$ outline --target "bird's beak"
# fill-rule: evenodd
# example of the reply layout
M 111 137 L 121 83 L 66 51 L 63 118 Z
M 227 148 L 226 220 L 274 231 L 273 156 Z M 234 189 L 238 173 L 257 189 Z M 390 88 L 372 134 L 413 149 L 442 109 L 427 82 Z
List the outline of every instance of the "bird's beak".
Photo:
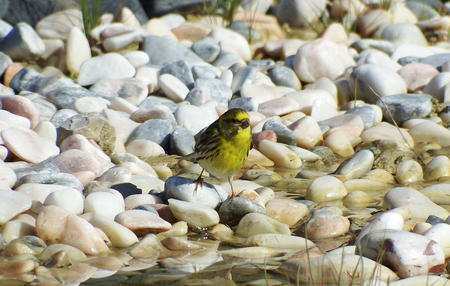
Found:
M 249 127 L 250 124 L 248 119 L 245 119 L 241 121 L 241 128 L 245 129 L 245 128 Z

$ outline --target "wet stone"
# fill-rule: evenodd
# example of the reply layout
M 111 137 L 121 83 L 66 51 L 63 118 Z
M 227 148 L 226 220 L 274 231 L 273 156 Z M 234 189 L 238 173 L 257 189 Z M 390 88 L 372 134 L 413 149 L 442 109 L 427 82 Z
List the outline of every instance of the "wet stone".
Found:
M 384 117 L 387 121 L 392 122 L 393 119 L 399 124 L 410 119 L 418 118 L 422 118 L 426 116 L 431 112 L 432 106 L 431 99 L 432 97 L 426 94 L 398 94 L 396 95 L 392 95 L 384 96 L 380 99 L 377 100 L 376 104 L 382 108 Z
M 221 204 L 218 212 L 220 217 L 221 223 L 232 226 L 238 223 L 242 217 L 249 213 L 258 213 L 265 214 L 266 212 L 264 207 L 249 200 L 245 198 L 234 197 L 228 199 Z
M 265 122 L 263 126 L 263 130 L 272 130 L 276 133 L 278 142 L 283 143 L 290 145 L 296 145 L 296 138 L 293 131 L 275 119 L 270 119 Z

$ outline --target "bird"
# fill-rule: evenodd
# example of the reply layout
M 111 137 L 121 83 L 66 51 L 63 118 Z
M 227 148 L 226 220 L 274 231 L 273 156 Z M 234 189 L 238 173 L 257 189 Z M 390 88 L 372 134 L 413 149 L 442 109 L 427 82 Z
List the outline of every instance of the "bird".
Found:
M 252 136 L 249 115 L 245 110 L 238 108 L 232 108 L 225 112 L 215 121 L 204 130 L 199 136 L 194 148 L 194 152 L 183 157 L 183 159 L 198 163 L 202 168 L 200 175 L 195 181 L 195 191 L 197 191 L 198 186 L 202 184 L 202 175 L 205 169 L 212 175 L 219 179 L 227 178 L 231 188 L 232 198 L 235 195 L 232 183 L 232 178 L 241 168 L 244 164 L 252 144 Z

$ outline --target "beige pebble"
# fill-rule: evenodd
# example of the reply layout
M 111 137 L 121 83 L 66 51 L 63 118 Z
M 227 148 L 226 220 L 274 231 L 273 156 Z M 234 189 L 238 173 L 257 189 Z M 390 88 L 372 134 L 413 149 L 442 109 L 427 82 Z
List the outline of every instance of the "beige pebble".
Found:
M 89 221 L 96 227 L 100 228 L 108 237 L 111 242 L 113 247 L 117 247 L 121 248 L 130 246 L 137 242 L 138 242 L 138 238 L 131 230 L 109 218 L 98 215 L 94 215 Z
M 171 224 L 161 218 L 153 213 L 143 210 L 127 210 L 115 216 L 115 221 L 131 230 L 138 233 L 159 232 L 167 231 L 171 228 Z
M 335 153 L 342 157 L 348 157 L 354 154 L 354 150 L 351 142 L 348 137 L 342 132 L 334 132 L 330 134 L 325 138 L 324 145 L 328 147 Z
M 313 147 L 320 143 L 323 139 L 322 134 L 320 127 L 315 119 L 309 116 L 305 116 L 291 124 L 288 128 L 292 129 L 298 146 L 303 147 L 308 149 Z
M 302 164 L 301 159 L 297 156 L 295 152 L 286 147 L 285 145 L 267 140 L 263 140 L 259 145 L 259 151 L 275 163 L 276 166 L 287 168 L 300 168 Z
M 126 146 L 126 150 L 127 152 L 142 158 L 151 157 L 157 156 L 165 154 L 165 152 L 163 148 L 158 144 L 152 141 L 144 139 L 136 139 L 129 142 Z
M 450 160 L 447 156 L 443 155 L 439 155 L 439 156 L 434 157 L 430 162 L 425 165 L 424 172 L 424 178 L 427 180 L 434 180 L 438 179 L 442 177 L 450 176 Z
M 313 240 L 318 239 L 337 237 L 349 232 L 350 222 L 347 218 L 330 211 L 316 211 L 306 225 L 306 229 L 307 237 Z
M 332 176 L 323 176 L 313 180 L 307 189 L 306 198 L 315 202 L 323 202 L 332 201 L 336 200 L 341 199 L 347 195 L 347 190 L 344 184 L 338 179 Z
M 306 217 L 309 213 L 308 207 L 304 204 L 291 200 L 279 198 L 280 199 L 273 199 L 267 202 L 265 206 L 266 208 L 266 213 L 268 216 L 273 218 L 280 222 L 284 223 L 290 226 L 294 225 L 302 219 Z
M 396 178 L 399 183 L 403 185 L 407 185 L 413 183 L 423 180 L 423 171 L 421 166 L 417 161 L 413 160 L 406 160 L 398 164 L 396 170 Z
M 353 191 L 352 191 L 345 196 L 343 200 L 345 206 L 349 208 L 354 207 L 360 208 L 368 206 L 371 203 L 375 201 L 372 197 L 365 192 L 357 190 Z
M 236 229 L 236 235 L 243 237 L 249 237 L 256 234 L 268 233 L 291 234 L 288 225 L 278 222 L 278 221 L 263 214 L 255 213 L 249 213 L 242 218 L 239 223 Z

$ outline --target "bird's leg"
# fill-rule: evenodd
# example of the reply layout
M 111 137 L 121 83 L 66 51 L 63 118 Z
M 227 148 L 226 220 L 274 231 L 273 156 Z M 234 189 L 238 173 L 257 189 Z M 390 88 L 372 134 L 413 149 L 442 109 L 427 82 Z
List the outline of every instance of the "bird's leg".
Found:
M 196 192 L 198 188 L 199 184 L 201 186 L 203 182 L 202 176 L 204 169 L 205 168 L 203 168 L 199 176 L 195 181 L 194 179 L 195 185 L 194 191 Z
M 231 195 L 232 198 L 236 196 L 235 195 L 232 183 L 231 181 L 232 177 L 228 177 L 228 181 L 230 185 L 232 194 Z

